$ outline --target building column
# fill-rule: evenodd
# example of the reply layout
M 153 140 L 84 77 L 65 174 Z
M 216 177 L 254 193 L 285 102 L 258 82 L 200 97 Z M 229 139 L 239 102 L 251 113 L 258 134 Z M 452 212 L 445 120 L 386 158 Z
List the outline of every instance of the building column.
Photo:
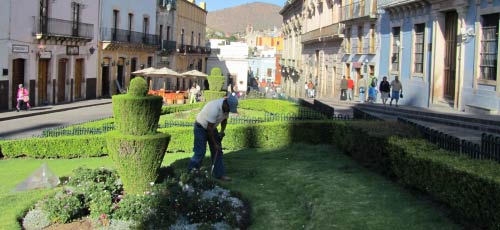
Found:
M 465 53 L 465 41 L 463 37 L 464 36 L 462 31 L 466 31 L 467 29 L 466 21 L 467 13 L 467 7 L 464 6 L 457 9 L 458 17 L 457 27 L 460 32 L 459 40 L 460 44 L 458 47 L 458 59 L 457 76 L 456 74 L 457 80 L 455 86 L 456 90 L 455 91 L 455 99 L 454 108 L 457 110 L 462 110 L 463 105 L 462 104 L 462 98 L 464 75 Z

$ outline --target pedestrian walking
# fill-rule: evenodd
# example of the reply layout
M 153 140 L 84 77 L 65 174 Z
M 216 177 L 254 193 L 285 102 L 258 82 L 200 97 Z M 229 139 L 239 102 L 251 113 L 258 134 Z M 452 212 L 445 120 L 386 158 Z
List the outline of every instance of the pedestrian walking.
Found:
M 350 77 L 349 75 L 347 78 L 348 85 L 347 94 L 347 96 L 349 101 L 352 101 L 354 97 L 353 98 L 354 82 Z
M 344 75 L 343 78 L 341 81 L 340 87 L 341 91 L 340 100 L 344 101 L 347 100 L 348 81 Z
M 382 81 L 380 83 L 379 87 L 379 91 L 380 91 L 383 104 L 386 105 L 386 103 L 389 97 L 390 91 L 390 84 L 387 80 L 387 78 L 388 77 L 384 76 Z
M 18 86 L 17 97 L 17 101 L 16 110 L 18 113 L 23 106 L 27 109 L 25 110 L 28 111 L 31 107 L 29 101 L 29 91 L 25 88 L 24 88 L 23 84 L 19 84 Z
M 194 146 L 193 148 L 194 154 L 191 159 L 188 166 L 188 171 L 195 169 L 199 169 L 205 156 L 207 141 L 209 146 L 212 160 L 212 173 L 218 180 L 228 181 L 232 179 L 230 177 L 226 176 L 223 161 L 222 140 L 225 135 L 224 131 L 225 131 L 230 111 L 232 113 L 237 113 L 238 99 L 230 93 L 227 97 L 211 101 L 205 105 L 197 116 L 194 126 Z M 217 129 L 220 123 L 221 128 L 220 133 Z
M 373 103 L 375 103 L 377 98 L 377 92 L 378 94 L 376 84 L 375 82 L 372 82 L 368 90 L 368 102 Z
M 196 102 L 197 89 L 196 88 L 195 84 L 193 84 L 189 91 L 189 104 L 192 104 Z
M 361 103 L 364 103 L 366 99 L 366 92 L 368 88 L 368 85 L 366 80 L 363 75 L 359 76 L 361 77 L 358 81 L 359 99 Z
M 309 91 L 308 93 L 309 87 L 308 89 L 308 84 L 309 83 L 305 82 L 305 87 L 304 85 L 305 93 L 305 94 L 306 99 L 309 95 Z
M 392 106 L 392 103 L 395 98 L 396 102 L 396 107 L 398 107 L 398 102 L 400 97 L 402 97 L 403 89 L 402 84 L 399 80 L 399 76 L 395 76 L 395 78 L 390 84 L 392 91 L 391 95 L 390 106 Z

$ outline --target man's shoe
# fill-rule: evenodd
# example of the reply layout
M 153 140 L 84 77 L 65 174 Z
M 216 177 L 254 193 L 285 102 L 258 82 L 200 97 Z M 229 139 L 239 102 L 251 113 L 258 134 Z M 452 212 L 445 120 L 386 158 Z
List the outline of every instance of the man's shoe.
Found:
M 19 112 L 19 109 L 16 109 L 16 112 Z
M 223 181 L 229 181 L 233 180 L 229 177 L 227 176 L 223 176 L 219 178 L 216 179 Z

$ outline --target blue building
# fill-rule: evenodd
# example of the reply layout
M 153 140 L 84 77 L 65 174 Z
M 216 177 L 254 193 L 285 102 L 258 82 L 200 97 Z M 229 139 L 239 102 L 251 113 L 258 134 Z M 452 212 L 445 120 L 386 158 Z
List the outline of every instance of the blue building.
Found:
M 380 47 L 378 77 L 387 76 L 390 82 L 397 75 L 402 80 L 405 97 L 400 103 L 421 107 L 448 106 L 456 110 L 473 112 L 497 114 L 500 107 L 500 85 L 498 79 L 498 31 L 500 7 L 500 0 L 459 0 L 453 1 L 431 0 L 424 1 L 412 0 L 384 0 L 378 2 Z

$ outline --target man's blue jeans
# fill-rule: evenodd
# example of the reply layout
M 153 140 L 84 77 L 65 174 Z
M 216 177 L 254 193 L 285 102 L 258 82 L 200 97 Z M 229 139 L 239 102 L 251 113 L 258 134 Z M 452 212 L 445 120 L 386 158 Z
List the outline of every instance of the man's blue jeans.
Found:
M 215 164 L 213 172 L 215 177 L 219 178 L 225 175 L 224 165 L 222 156 L 223 154 L 222 150 L 216 155 L 214 147 L 208 140 L 208 134 L 207 130 L 200 125 L 194 124 L 194 146 L 193 148 L 194 154 L 189 163 L 188 167 L 188 171 L 190 171 L 194 168 L 199 169 L 205 156 L 207 143 L 208 141 L 210 150 L 212 163 L 214 161 L 214 157 L 216 157 Z M 221 142 L 221 138 L 219 137 L 218 130 L 214 128 L 213 132 L 218 145 L 222 147 Z

